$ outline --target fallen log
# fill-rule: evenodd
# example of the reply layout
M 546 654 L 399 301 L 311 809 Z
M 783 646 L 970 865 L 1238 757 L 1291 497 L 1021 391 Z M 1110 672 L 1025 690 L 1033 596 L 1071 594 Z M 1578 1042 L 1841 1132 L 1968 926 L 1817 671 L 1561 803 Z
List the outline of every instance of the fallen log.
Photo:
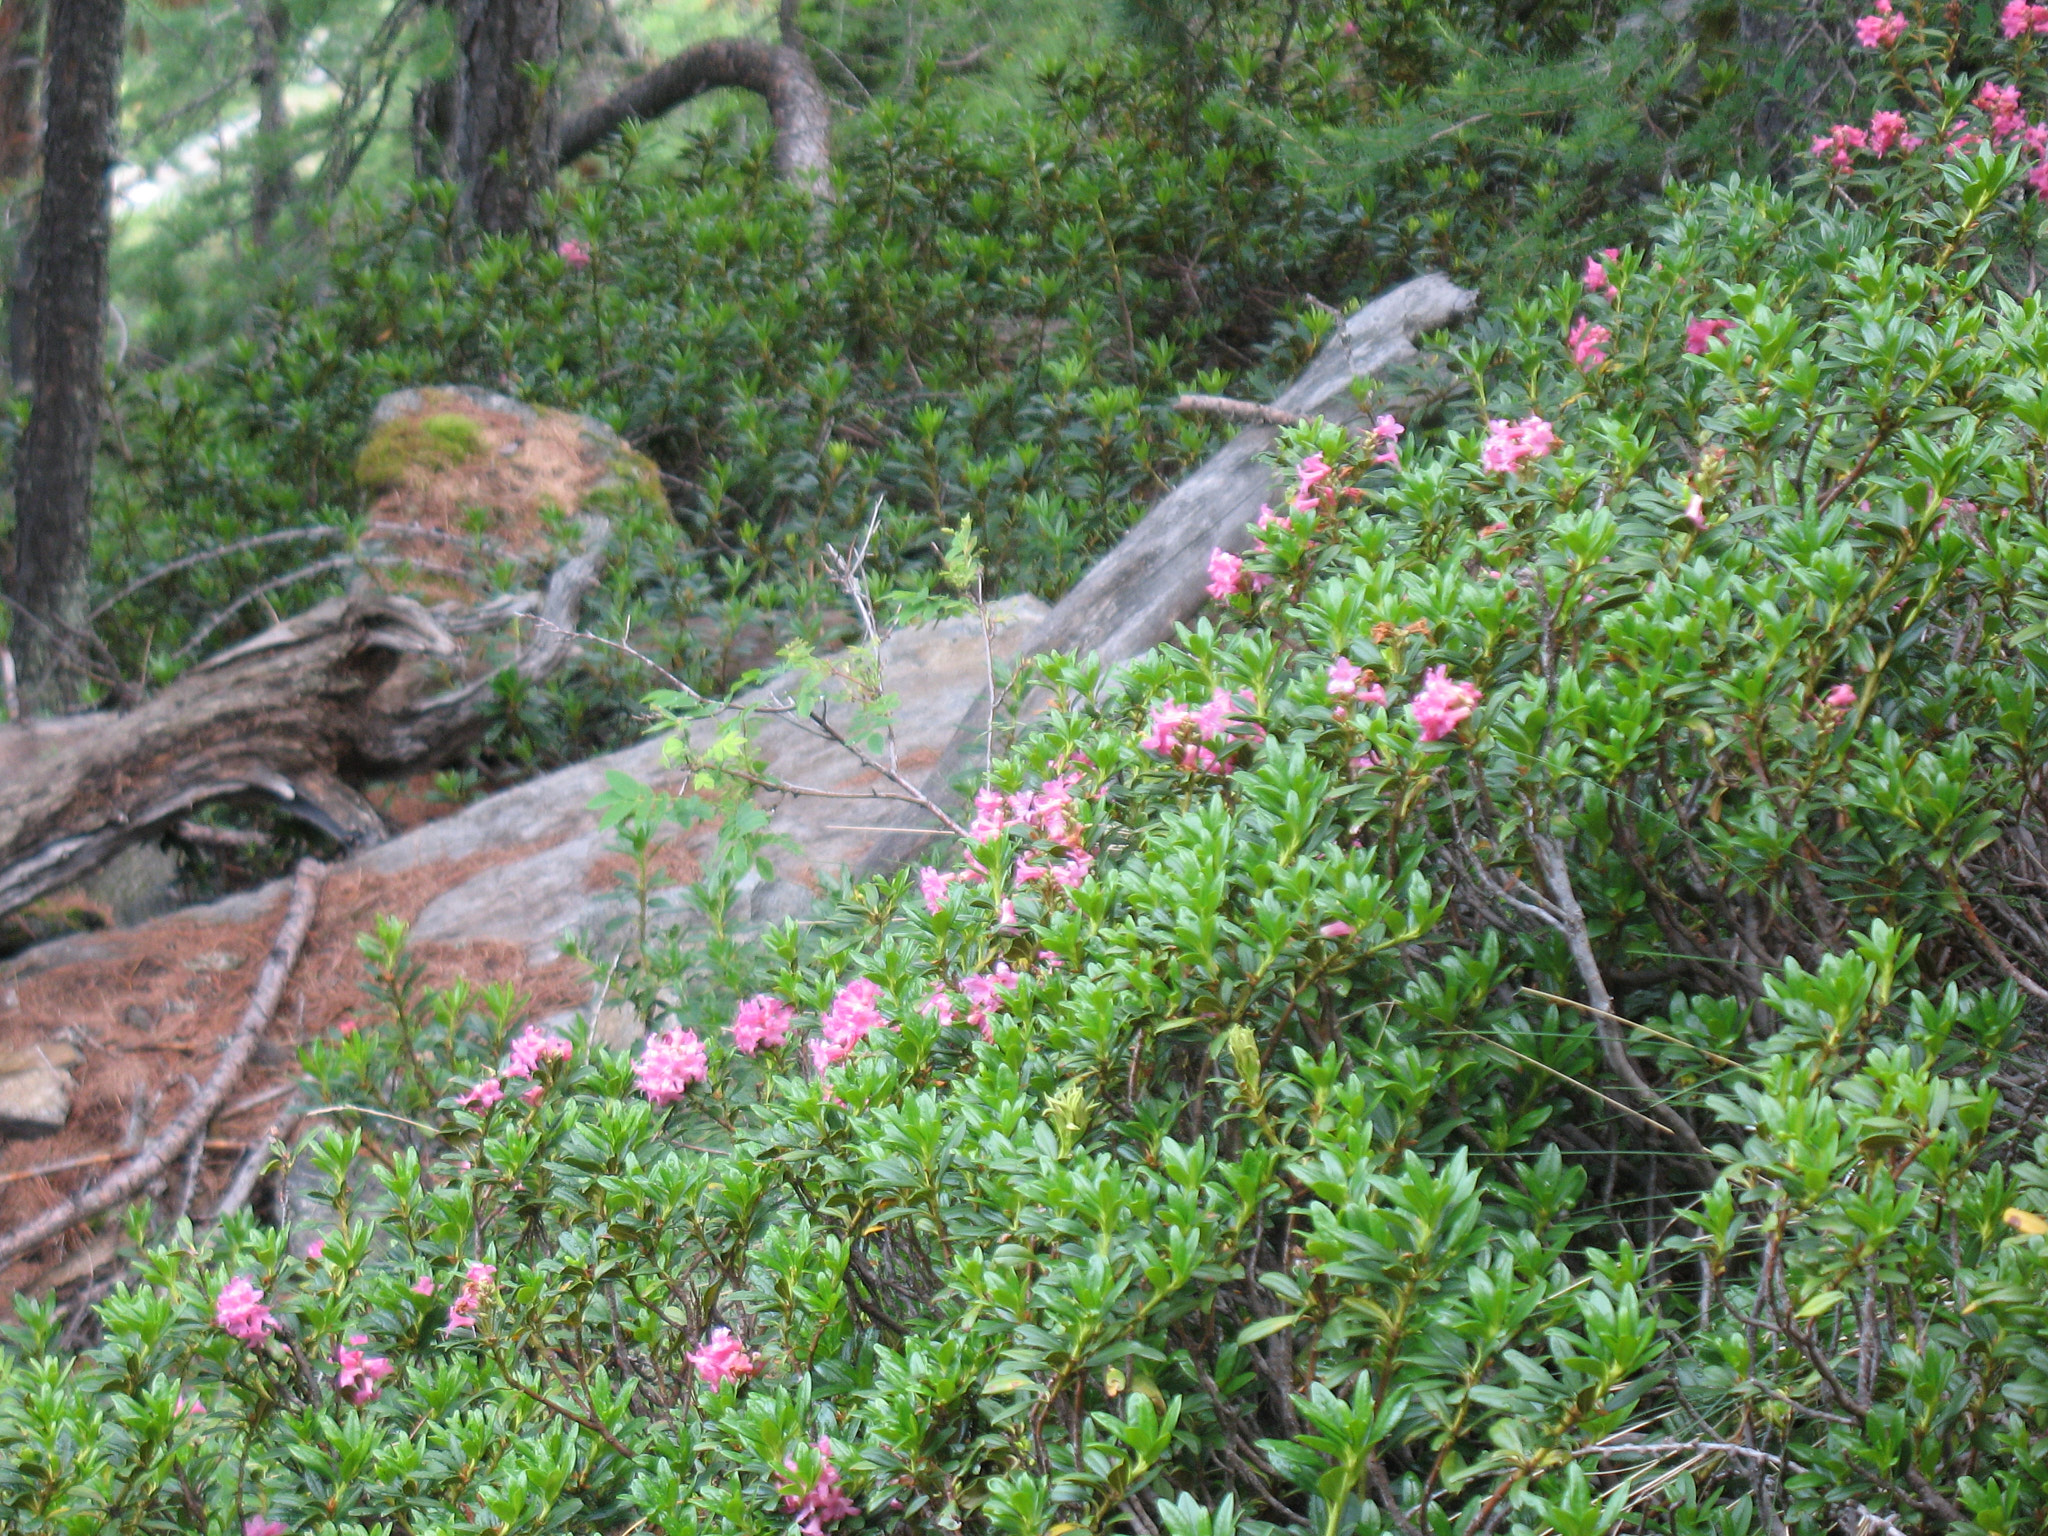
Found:
M 1176 626 L 1196 616 L 1206 600 L 1207 560 L 1214 547 L 1239 553 L 1248 546 L 1260 505 L 1274 496 L 1274 471 L 1262 458 L 1277 438 L 1276 422 L 1320 415 L 1341 426 L 1363 419 L 1349 392 L 1351 383 L 1416 356 L 1415 337 L 1448 327 L 1471 313 L 1477 296 L 1436 273 L 1400 285 L 1356 311 L 1333 334 L 1311 364 L 1251 425 L 1165 496 L 1060 600 L 1031 644 L 1034 650 L 1096 654 L 1108 669 L 1172 638 Z

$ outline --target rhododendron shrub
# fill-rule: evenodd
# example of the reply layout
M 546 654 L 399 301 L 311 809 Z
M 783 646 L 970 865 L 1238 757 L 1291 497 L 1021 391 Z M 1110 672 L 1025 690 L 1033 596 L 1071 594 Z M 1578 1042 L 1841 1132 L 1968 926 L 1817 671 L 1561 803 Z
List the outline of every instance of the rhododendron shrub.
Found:
M 2048 1505 L 2048 1153 L 2031 1124 L 2048 990 L 2046 871 L 2048 314 L 1984 263 L 2034 207 L 2026 148 L 1980 144 L 1945 161 L 1788 195 L 1750 184 L 1673 192 L 1659 243 L 1614 253 L 1439 348 L 1464 387 L 1390 431 L 1288 430 L 1268 524 L 1224 597 L 1176 640 L 1107 677 L 1085 659 L 1041 664 L 1051 708 L 979 787 L 967 837 L 930 839 L 922 867 L 853 888 L 836 919 L 755 935 L 765 969 L 713 997 L 670 997 L 619 969 L 677 1066 L 672 1092 L 641 1092 L 645 1059 L 473 997 L 405 993 L 402 935 L 387 927 L 371 977 L 432 1030 L 382 1014 L 316 1058 L 391 1105 L 420 1090 L 396 1043 L 411 1030 L 451 1064 L 406 1126 L 371 1117 L 307 1153 L 328 1203 L 321 1246 L 247 1218 L 151 1252 L 99 1309 L 102 1342 L 68 1358 L 56 1307 L 25 1299 L 20 1344 L 0 1367 L 0 1529 L 227 1530 L 259 1514 L 296 1530 L 724 1533 L 1492 1533 L 2030 1532 Z M 1595 302 L 1606 361 L 1584 372 L 1559 341 Z M 522 1064 L 540 1095 L 473 1091 Z

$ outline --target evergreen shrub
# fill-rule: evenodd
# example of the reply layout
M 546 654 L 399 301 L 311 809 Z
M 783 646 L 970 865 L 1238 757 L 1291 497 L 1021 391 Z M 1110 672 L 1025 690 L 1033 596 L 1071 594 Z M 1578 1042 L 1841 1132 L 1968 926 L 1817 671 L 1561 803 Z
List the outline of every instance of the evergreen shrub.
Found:
M 1294 431 L 1259 550 L 1214 562 L 1216 614 L 1110 679 L 1071 659 L 1041 667 L 1055 710 L 996 772 L 952 858 L 860 888 L 835 923 L 768 935 L 766 972 L 727 996 L 651 992 L 654 1034 L 633 1057 L 519 1027 L 516 998 L 422 993 L 396 924 L 366 939 L 376 1006 L 309 1065 L 355 1119 L 318 1154 L 334 1217 L 319 1239 L 249 1221 L 160 1247 L 100 1310 L 101 1343 L 62 1355 L 55 1309 L 32 1303 L 0 1370 L 0 1527 L 40 1532 L 920 1531 L 1165 1533 L 2037 1532 L 2048 1501 L 2048 1146 L 2032 1136 L 2048 944 L 2041 869 L 2048 312 L 1988 278 L 2036 218 L 2025 143 L 2001 147 L 1958 88 L 1908 116 L 1923 145 L 1816 173 L 1796 195 L 1745 182 L 1675 190 L 1653 245 L 1602 254 L 1452 348 L 1470 396 L 1445 423 Z

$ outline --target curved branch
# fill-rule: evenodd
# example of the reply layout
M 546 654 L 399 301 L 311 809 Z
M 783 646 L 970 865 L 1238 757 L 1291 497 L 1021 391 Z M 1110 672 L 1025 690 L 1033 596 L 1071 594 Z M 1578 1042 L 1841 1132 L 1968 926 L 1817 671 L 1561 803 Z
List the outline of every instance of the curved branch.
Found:
M 134 1159 L 99 1186 L 64 1201 L 18 1229 L 0 1235 L 0 1268 L 78 1224 L 120 1205 L 142 1191 L 204 1129 L 239 1076 L 273 1016 L 313 921 L 326 866 L 310 858 L 299 863 L 285 917 L 258 977 L 252 996 L 207 1084 L 174 1119 L 139 1148 Z
M 667 60 L 562 125 L 559 160 L 564 166 L 590 152 L 630 119 L 652 120 L 707 91 L 724 88 L 749 89 L 764 98 L 776 132 L 774 162 L 781 177 L 823 198 L 830 193 L 829 104 L 808 58 L 798 49 L 749 38 L 720 38 L 700 43 Z

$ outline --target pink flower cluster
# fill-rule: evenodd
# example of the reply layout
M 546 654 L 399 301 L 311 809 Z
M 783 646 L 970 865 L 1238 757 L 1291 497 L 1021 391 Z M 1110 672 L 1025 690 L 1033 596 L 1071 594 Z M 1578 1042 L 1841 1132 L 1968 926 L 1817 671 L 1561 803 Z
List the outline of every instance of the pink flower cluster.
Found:
M 1854 706 L 1858 699 L 1857 690 L 1850 684 L 1845 683 L 1837 685 L 1827 693 L 1823 702 L 1828 709 L 1838 712 L 1845 712 Z
M 528 1025 L 514 1041 L 509 1052 L 503 1075 L 515 1078 L 533 1078 L 542 1062 L 568 1060 L 574 1048 L 568 1039 L 543 1031 L 538 1026 Z
M 1972 103 L 1987 115 L 1993 143 L 2001 143 L 2018 136 L 2038 157 L 2048 146 L 2048 124 L 2030 125 L 2021 109 L 2018 88 L 1986 82 L 1982 85 Z
M 348 1347 L 337 1350 L 335 1359 L 339 1368 L 336 1385 L 341 1395 L 356 1406 L 366 1406 L 381 1394 L 380 1382 L 394 1370 L 393 1363 L 386 1357 L 366 1356 L 361 1347 L 369 1342 L 367 1335 L 356 1334 L 348 1336 Z
M 1157 704 L 1151 713 L 1149 733 L 1143 741 L 1144 748 L 1168 758 L 1190 772 L 1222 773 L 1224 764 L 1210 743 L 1239 744 L 1231 738 L 1232 722 L 1241 708 L 1253 703 L 1249 692 L 1235 696 L 1219 687 L 1205 705 L 1198 707 L 1176 703 Z M 1263 739 L 1263 729 L 1252 723 L 1247 739 Z
M 1854 25 L 1855 34 L 1859 45 L 1867 49 L 1890 48 L 1898 42 L 1907 29 L 1907 18 L 1896 13 L 1891 0 L 1875 0 L 1874 12 L 1857 19 Z
M 1868 129 L 1846 124 L 1835 124 L 1827 134 L 1815 137 L 1809 146 L 1814 156 L 1825 161 L 1837 172 L 1846 173 L 1855 168 L 1851 152 L 1866 151 L 1881 158 L 1894 152 L 1909 153 L 1922 147 L 1926 141 L 1920 136 L 1908 132 L 1905 116 L 1895 111 L 1880 111 L 1873 114 Z M 1974 141 L 1974 136 L 1967 135 L 1950 143 L 1952 153 Z
M 987 786 L 975 795 L 975 815 L 968 831 L 969 839 L 977 844 L 988 842 L 1009 828 L 1024 827 L 1038 832 L 1054 843 L 1078 849 L 1082 843 L 1081 830 L 1067 811 L 1076 802 L 1072 791 L 1081 776 L 1075 772 L 1044 780 L 1036 791 L 1022 790 L 1008 795 Z M 972 880 L 981 877 L 977 874 L 962 874 L 955 878 Z
M 1435 741 L 1451 734 L 1479 703 L 1482 696 L 1480 690 L 1472 683 L 1450 680 L 1446 667 L 1438 666 L 1426 672 L 1423 686 L 1409 705 L 1410 712 L 1419 727 L 1420 739 L 1425 742 Z
M 451 1333 L 461 1329 L 473 1329 L 488 1291 L 494 1282 L 496 1266 L 479 1262 L 469 1265 L 461 1288 L 455 1301 L 450 1305 L 449 1318 L 444 1331 Z
M 687 1358 L 695 1369 L 701 1382 L 712 1391 L 718 1389 L 724 1381 L 752 1376 L 758 1368 L 758 1363 L 733 1336 L 729 1329 L 720 1326 L 712 1331 L 698 1349 L 689 1352 Z
M 457 1103 L 463 1107 L 480 1110 L 486 1110 L 503 1100 L 504 1095 L 500 1080 L 494 1076 L 483 1079 L 458 1098 Z
M 691 1084 L 706 1082 L 708 1075 L 708 1055 L 706 1046 L 693 1031 L 671 1028 L 650 1038 L 634 1068 L 636 1086 L 649 1101 L 658 1106 L 681 1102 Z
M 1611 332 L 1606 326 L 1590 323 L 1583 317 L 1576 317 L 1566 342 L 1575 364 L 1582 372 L 1598 368 L 1608 360 L 1603 345 L 1611 339 Z
M 784 1044 L 795 1010 L 792 1005 L 766 992 L 740 1002 L 730 1029 L 735 1048 L 745 1055 L 751 1056 L 762 1047 L 776 1048 Z
M 2009 0 L 2000 13 L 2001 31 L 2007 40 L 2017 40 L 2022 34 L 2048 35 L 2048 5 L 2031 4 L 2026 0 Z
M 1003 993 L 1016 989 L 1019 979 L 1007 963 L 998 962 L 993 971 L 986 975 L 971 975 L 963 979 L 961 986 L 969 1001 L 967 1024 L 979 1030 L 985 1041 L 993 1041 L 992 1015 L 1001 1005 Z
M 243 1536 L 287 1536 L 291 1528 L 282 1522 L 263 1516 L 253 1516 L 246 1519 L 243 1524 Z
M 1225 602 L 1247 590 L 1242 557 L 1218 547 L 1212 548 L 1207 567 L 1208 580 L 1206 588 L 1207 595 L 1214 601 Z
M 1688 322 L 1684 349 L 1687 354 L 1704 355 L 1718 338 L 1734 325 L 1734 320 L 1723 318 L 1702 318 Z
M 215 1319 L 218 1326 L 233 1337 L 251 1344 L 261 1343 L 277 1328 L 273 1312 L 263 1301 L 264 1292 L 246 1277 L 236 1276 L 225 1284 L 216 1298 Z
M 573 269 L 582 269 L 588 267 L 592 258 L 588 247 L 584 242 L 573 239 L 564 239 L 557 245 L 557 253 L 563 261 Z
M 855 978 L 840 991 L 823 1017 L 820 1037 L 811 1042 L 810 1051 L 814 1070 L 820 1073 L 850 1056 L 863 1040 L 876 1029 L 889 1027 L 877 1006 L 882 996 L 880 986 L 866 978 Z
M 1382 446 L 1381 451 L 1373 456 L 1371 463 L 1389 466 L 1398 469 L 1400 464 L 1398 439 L 1405 434 L 1406 429 L 1402 423 L 1390 414 L 1377 415 L 1374 421 L 1373 435 Z
M 1386 704 L 1385 688 L 1376 681 L 1370 681 L 1371 673 L 1351 662 L 1348 657 L 1340 656 L 1329 665 L 1326 682 L 1326 692 L 1333 700 L 1353 700 L 1362 705 L 1374 706 Z M 1347 718 L 1347 707 L 1341 703 L 1333 711 L 1339 720 Z M 1361 687 L 1361 679 L 1368 679 Z
M 1619 261 L 1622 252 L 1617 248 L 1605 248 L 1598 257 L 1587 257 L 1581 276 L 1582 285 L 1589 294 L 1596 294 L 1611 303 L 1619 299 L 1618 289 L 1612 282 L 1605 263 Z
M 841 1491 L 839 1473 L 830 1458 L 831 1447 L 829 1439 L 821 1437 L 814 1445 L 821 1458 L 821 1469 L 817 1479 L 810 1487 L 800 1489 L 793 1485 L 784 1492 L 784 1509 L 796 1517 L 801 1536 L 823 1536 L 824 1525 L 857 1515 L 860 1510 Z M 799 1474 L 793 1456 L 783 1463 L 793 1479 Z
M 1558 441 L 1551 424 L 1534 413 L 1517 422 L 1500 419 L 1489 420 L 1487 437 L 1481 449 L 1481 466 L 1489 473 L 1515 474 L 1528 462 L 1547 456 L 1557 445 Z

